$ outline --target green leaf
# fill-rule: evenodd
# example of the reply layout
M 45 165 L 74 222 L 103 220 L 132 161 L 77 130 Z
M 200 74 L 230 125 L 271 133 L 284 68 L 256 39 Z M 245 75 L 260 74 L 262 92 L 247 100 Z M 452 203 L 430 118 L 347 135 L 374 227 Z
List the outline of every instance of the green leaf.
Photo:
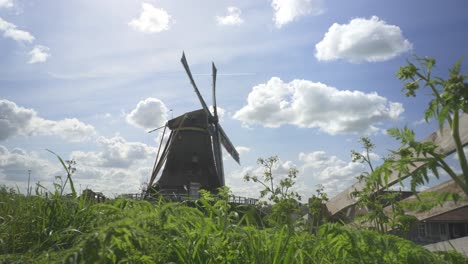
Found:
M 72 192 L 72 195 L 75 199 L 77 196 L 74 186 L 73 181 L 71 177 L 71 173 L 63 160 L 60 156 L 51 150 L 47 149 L 46 150 L 56 156 L 65 170 L 67 174 L 67 179 L 70 183 L 70 187 Z

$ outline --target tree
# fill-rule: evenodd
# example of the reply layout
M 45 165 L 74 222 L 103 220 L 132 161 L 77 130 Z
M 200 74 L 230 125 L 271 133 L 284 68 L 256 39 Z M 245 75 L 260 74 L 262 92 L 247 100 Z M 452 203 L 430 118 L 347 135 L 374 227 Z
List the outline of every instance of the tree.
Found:
M 462 175 L 456 173 L 444 160 L 445 156 L 437 152 L 437 146 L 431 142 L 420 142 L 415 140 L 415 133 L 406 127 L 402 130 L 398 129 L 390 129 L 389 134 L 401 142 L 399 150 L 392 152 L 397 158 L 391 161 L 401 173 L 407 173 L 410 167 L 419 162 L 425 164 L 411 174 L 411 189 L 415 192 L 416 186 L 429 182 L 428 172 L 432 172 L 436 177 L 440 177 L 437 169 L 442 169 L 458 184 L 467 196 L 468 194 L 468 165 L 460 135 L 460 114 L 468 114 L 468 83 L 465 82 L 468 76 L 460 73 L 461 64 L 461 60 L 457 61 L 449 71 L 449 78 L 447 79 L 432 76 L 432 70 L 436 63 L 435 59 L 431 58 L 422 58 L 415 56 L 415 60 L 418 65 L 408 61 L 406 66 L 400 67 L 397 73 L 397 77 L 405 82 L 403 90 L 408 97 L 415 97 L 418 90 L 425 89 L 430 91 L 432 98 L 425 112 L 425 119 L 427 123 L 432 117 L 438 121 L 440 129 L 448 122 L 451 132 L 451 136 L 455 143 L 456 151 L 462 172 Z
M 273 175 L 273 170 L 278 166 L 279 160 L 278 156 L 273 156 L 268 158 L 258 158 L 257 163 L 262 166 L 263 171 L 261 177 L 249 174 L 249 173 L 244 176 L 244 181 L 258 183 L 264 188 L 260 192 L 260 198 L 266 198 L 273 203 L 268 219 L 271 224 L 278 225 L 287 225 L 292 228 L 294 222 L 294 218 L 293 214 L 298 212 L 299 208 L 299 201 L 301 200 L 301 196 L 291 188 L 295 185 L 295 181 L 298 171 L 295 167 L 289 168 L 287 175 L 278 182 Z

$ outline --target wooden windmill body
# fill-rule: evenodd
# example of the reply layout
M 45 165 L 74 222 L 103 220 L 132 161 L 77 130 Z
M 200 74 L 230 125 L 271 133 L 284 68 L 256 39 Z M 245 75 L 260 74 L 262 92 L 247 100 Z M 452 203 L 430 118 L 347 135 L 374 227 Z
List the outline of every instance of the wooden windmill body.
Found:
M 220 187 L 225 186 L 222 152 L 221 145 L 223 145 L 227 152 L 239 163 L 239 155 L 219 123 L 215 94 L 216 88 L 216 75 L 217 71 L 213 62 L 212 67 L 213 85 L 212 89 L 213 101 L 213 113 L 210 112 L 194 81 L 184 54 L 183 53 L 181 61 L 203 108 L 195 111 L 189 112 L 168 121 L 164 127 L 163 135 L 168 127 L 170 134 L 163 148 L 161 144 L 147 189 L 147 193 L 176 194 L 185 194 L 194 190 L 203 189 L 214 192 Z M 157 177 L 162 170 L 161 175 L 156 182 Z

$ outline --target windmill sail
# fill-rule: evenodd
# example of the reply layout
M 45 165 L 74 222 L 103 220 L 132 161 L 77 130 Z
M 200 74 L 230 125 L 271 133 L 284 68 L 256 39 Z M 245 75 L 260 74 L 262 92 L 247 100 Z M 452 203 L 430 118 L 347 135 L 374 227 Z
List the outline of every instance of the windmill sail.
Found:
M 210 112 L 194 80 L 184 53 L 183 53 L 181 61 L 188 76 L 191 84 L 202 106 L 202 109 L 186 113 L 168 121 L 167 126 L 171 131 L 170 138 L 170 145 L 165 147 L 162 157 L 165 159 L 165 163 L 160 161 L 153 172 L 150 189 L 154 189 L 164 193 L 182 193 L 187 192 L 187 186 L 191 186 L 195 183 L 202 188 L 210 191 L 214 191 L 225 184 L 223 162 L 221 145 L 223 145 L 229 154 L 239 163 L 239 155 L 235 148 L 220 125 L 217 112 L 216 93 L 216 76 L 217 70 L 213 62 L 212 67 L 212 79 L 213 113 Z M 163 163 L 164 167 L 161 176 L 154 186 L 152 184 Z

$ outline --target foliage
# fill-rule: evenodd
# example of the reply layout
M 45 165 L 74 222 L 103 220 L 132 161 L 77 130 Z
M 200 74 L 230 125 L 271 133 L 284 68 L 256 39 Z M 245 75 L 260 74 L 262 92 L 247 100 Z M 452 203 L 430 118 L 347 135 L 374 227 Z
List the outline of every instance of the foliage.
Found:
M 273 174 L 273 170 L 278 166 L 279 159 L 276 155 L 265 159 L 259 158 L 256 162 L 263 167 L 263 175 L 260 177 L 254 175 L 246 174 L 244 177 L 244 181 L 258 183 L 264 188 L 260 192 L 260 198 L 266 198 L 273 203 L 268 219 L 269 223 L 273 225 L 288 225 L 291 229 L 295 223 L 294 218 L 299 211 L 300 207 L 299 202 L 301 200 L 301 196 L 291 188 L 295 185 L 295 180 L 297 177 L 298 170 L 295 168 L 289 168 L 287 175 L 277 182 Z
M 260 191 L 260 197 L 263 198 L 268 195 L 268 200 L 277 203 L 282 200 L 296 199 L 300 200 L 301 198 L 298 193 L 291 190 L 291 188 L 295 183 L 295 179 L 297 176 L 298 170 L 295 168 L 290 168 L 286 177 L 280 180 L 277 184 L 273 175 L 274 168 L 278 165 L 279 160 L 278 156 L 273 156 L 265 159 L 261 158 L 257 159 L 257 163 L 263 167 L 263 174 L 261 179 L 257 176 L 252 176 L 248 174 L 244 176 L 244 181 L 252 181 L 261 184 L 264 189 Z
M 430 142 L 419 142 L 415 140 L 414 132 L 405 127 L 403 130 L 393 129 L 389 130 L 389 134 L 401 142 L 400 148 L 393 153 L 400 158 L 392 160 L 395 165 L 402 173 L 405 173 L 418 162 L 425 164 L 412 173 L 412 189 L 414 190 L 416 186 L 428 182 L 428 172 L 433 172 L 436 177 L 438 177 L 437 168 L 444 170 L 461 188 L 468 196 L 468 164 L 461 140 L 459 128 L 460 122 L 460 115 L 463 113 L 468 114 L 468 84 L 466 80 L 468 76 L 461 73 L 461 60 L 457 61 L 449 71 L 449 77 L 446 79 L 431 76 L 432 71 L 436 63 L 435 59 L 415 57 L 416 64 L 408 61 L 406 66 L 400 67 L 397 73 L 397 77 L 405 82 L 404 89 L 406 96 L 416 96 L 417 91 L 424 88 L 431 92 L 432 98 L 427 109 L 425 111 L 425 117 L 426 121 L 434 117 L 438 121 L 440 129 L 447 123 L 450 128 L 451 136 L 455 144 L 456 151 L 462 172 L 461 177 L 444 161 L 444 156 L 439 153 L 435 144 Z
M 316 235 L 303 231 L 291 231 L 287 227 L 259 228 L 236 216 L 222 198 L 220 202 L 212 197 L 201 197 L 195 207 L 182 203 L 168 203 L 160 201 L 153 204 L 146 201 L 116 199 L 97 204 L 64 196 L 51 197 L 39 196 L 27 197 L 3 186 L 0 190 L 0 257 L 0 263 L 463 263 L 467 260 L 457 253 L 438 255 L 410 242 L 394 236 L 381 234 L 372 231 L 358 230 L 331 224 L 322 225 Z
M 388 227 L 394 230 L 399 230 L 403 232 L 408 231 L 411 225 L 417 220 L 415 217 L 407 215 L 402 204 L 398 201 L 402 199 L 400 192 L 388 190 L 388 178 L 392 171 L 387 160 L 381 165 L 374 169 L 370 156 L 371 151 L 375 146 L 368 137 L 362 137 L 359 139 L 365 152 L 361 153 L 353 150 L 351 152 L 353 162 L 367 163 L 371 172 L 364 172 L 356 178 L 361 182 L 364 182 L 364 187 L 360 190 L 356 190 L 351 194 L 358 199 L 356 206 L 361 208 L 365 208 L 367 212 L 359 216 L 358 219 L 372 228 L 382 233 L 388 232 Z M 385 210 L 388 206 L 391 210 Z
M 309 214 L 311 219 L 309 219 L 309 227 L 310 227 L 309 231 L 316 233 L 321 225 L 327 222 L 328 216 L 328 211 L 326 207 L 326 202 L 328 201 L 328 197 L 324 190 L 324 186 L 320 184 L 317 186 L 316 193 L 309 198 L 308 205 Z
M 76 167 L 73 167 L 76 165 L 76 161 L 72 160 L 68 160 L 64 161 L 59 155 L 52 151 L 48 149 L 46 150 L 56 156 L 59 161 L 66 172 L 67 174 L 66 181 L 59 186 L 60 188 L 60 195 L 63 195 L 63 192 L 68 181 L 70 183 L 70 187 L 72 192 L 72 196 L 75 197 L 77 196 L 74 186 L 74 184 L 71 176 L 76 172 Z M 61 177 L 58 178 L 61 180 Z
M 368 137 L 361 137 L 359 140 L 362 144 L 365 153 L 358 152 L 354 150 L 351 150 L 352 161 L 355 162 L 365 163 L 369 166 L 370 172 L 364 172 L 356 178 L 361 182 L 364 182 L 364 187 L 360 190 L 356 190 L 351 194 L 358 199 L 356 207 L 361 208 L 365 208 L 367 212 L 364 214 L 358 217 L 359 220 L 370 225 L 371 227 L 380 232 L 385 232 L 385 224 L 388 223 L 389 219 L 383 208 L 388 204 L 383 204 L 382 197 L 379 191 L 384 187 L 381 179 L 380 174 L 375 172 L 369 155 L 375 146 Z M 378 172 L 381 170 L 380 167 L 376 169 Z
M 375 171 L 374 170 L 371 160 L 370 155 L 375 146 L 368 137 L 360 137 L 358 142 L 361 142 L 364 149 L 364 154 L 356 151 L 355 150 L 351 150 L 352 163 L 353 162 L 357 162 L 364 163 L 364 162 L 368 165 L 371 172 Z M 364 172 L 358 179 L 359 180 L 369 174 Z

